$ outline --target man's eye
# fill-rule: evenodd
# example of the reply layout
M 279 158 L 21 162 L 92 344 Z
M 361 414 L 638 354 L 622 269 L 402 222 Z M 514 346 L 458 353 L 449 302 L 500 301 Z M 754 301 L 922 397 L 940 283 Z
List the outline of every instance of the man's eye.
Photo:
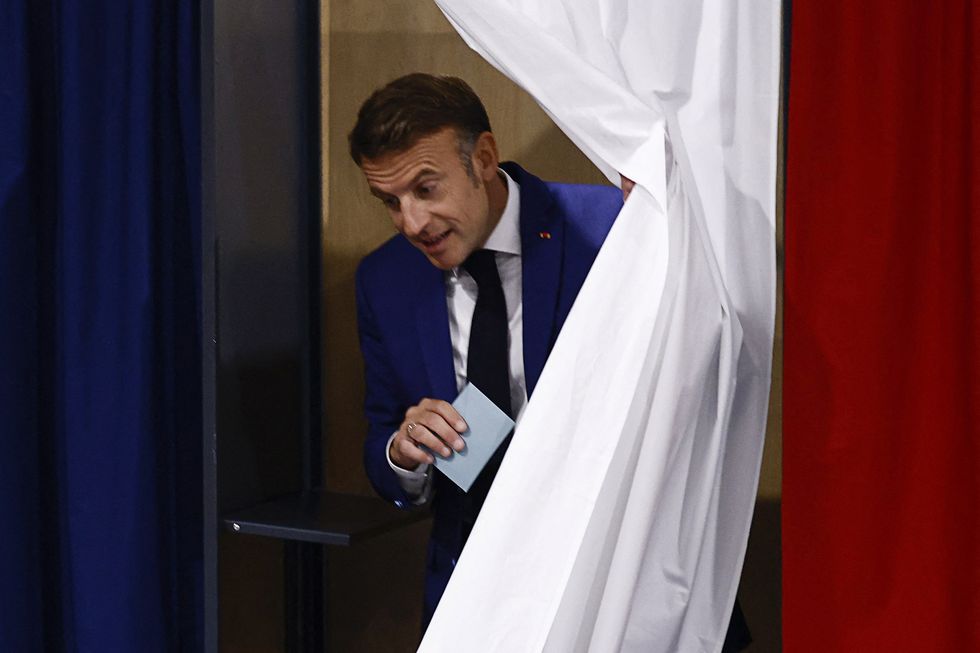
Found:
M 426 196 L 431 194 L 434 190 L 434 184 L 427 184 L 418 187 L 417 191 L 418 195 L 422 196 Z
M 397 210 L 399 203 L 398 199 L 394 197 L 382 198 L 382 201 L 385 207 L 391 210 Z

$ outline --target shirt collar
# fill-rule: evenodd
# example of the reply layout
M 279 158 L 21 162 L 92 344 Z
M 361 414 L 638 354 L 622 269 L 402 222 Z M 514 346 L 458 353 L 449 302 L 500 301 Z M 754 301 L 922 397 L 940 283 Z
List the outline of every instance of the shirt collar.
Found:
M 504 210 L 498 223 L 488 238 L 483 248 L 499 252 L 520 256 L 521 252 L 521 244 L 519 226 L 520 200 L 520 186 L 503 169 L 498 170 L 504 177 L 507 183 L 508 195 Z

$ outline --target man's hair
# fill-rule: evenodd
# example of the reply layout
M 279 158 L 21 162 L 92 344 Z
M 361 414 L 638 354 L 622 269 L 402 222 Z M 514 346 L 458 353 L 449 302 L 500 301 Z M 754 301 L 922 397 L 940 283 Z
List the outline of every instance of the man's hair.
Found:
M 461 159 L 469 174 L 473 177 L 471 156 L 475 142 L 481 133 L 492 131 L 484 105 L 469 85 L 459 78 L 447 76 L 435 76 L 423 73 L 413 73 L 396 79 L 374 92 L 361 106 L 356 124 L 349 135 L 350 155 L 358 166 L 366 159 L 375 159 L 386 154 L 401 152 L 410 148 L 420 139 L 450 127 L 456 129 Z

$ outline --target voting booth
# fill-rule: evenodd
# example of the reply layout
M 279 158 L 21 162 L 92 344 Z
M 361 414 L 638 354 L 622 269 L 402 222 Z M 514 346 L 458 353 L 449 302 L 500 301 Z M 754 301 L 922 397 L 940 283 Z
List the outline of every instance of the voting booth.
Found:
M 409 650 L 418 644 L 423 556 L 429 526 L 425 513 L 399 511 L 375 498 L 362 469 L 361 450 L 366 424 L 362 415 L 363 375 L 357 340 L 354 300 L 354 270 L 360 258 L 395 232 L 348 155 L 346 138 L 359 105 L 374 89 L 403 74 L 418 71 L 458 76 L 469 82 L 486 105 L 503 160 L 515 160 L 541 178 L 581 183 L 608 183 L 603 175 L 551 120 L 532 97 L 471 50 L 433 2 L 383 0 L 256 2 L 204 4 L 201 24 L 205 231 L 205 405 L 206 639 L 207 651 Z M 755 539 L 748 552 L 741 598 L 757 641 L 778 641 L 778 448 L 769 448 L 763 468 Z M 778 420 L 770 420 L 771 441 L 778 443 Z

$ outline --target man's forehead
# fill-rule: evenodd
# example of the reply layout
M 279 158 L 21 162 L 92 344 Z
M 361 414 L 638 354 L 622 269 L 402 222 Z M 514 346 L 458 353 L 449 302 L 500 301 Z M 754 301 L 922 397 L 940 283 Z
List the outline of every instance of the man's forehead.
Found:
M 458 153 L 455 138 L 451 133 L 447 139 L 445 134 L 441 133 L 421 138 L 407 149 L 382 155 L 373 159 L 363 159 L 360 167 L 370 186 L 375 187 L 388 186 L 392 184 L 406 184 L 428 175 L 440 174 L 448 167 L 459 163 Z

